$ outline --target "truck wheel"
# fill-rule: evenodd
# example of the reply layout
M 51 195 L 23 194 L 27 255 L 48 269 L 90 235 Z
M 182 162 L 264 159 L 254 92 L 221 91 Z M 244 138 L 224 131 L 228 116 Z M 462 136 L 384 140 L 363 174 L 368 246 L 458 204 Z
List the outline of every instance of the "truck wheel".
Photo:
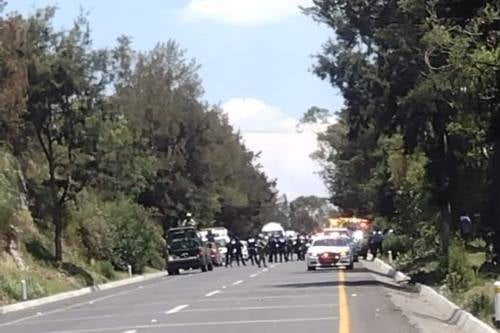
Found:
M 307 269 L 309 271 L 315 271 L 316 269 L 316 267 L 312 266 L 308 266 Z

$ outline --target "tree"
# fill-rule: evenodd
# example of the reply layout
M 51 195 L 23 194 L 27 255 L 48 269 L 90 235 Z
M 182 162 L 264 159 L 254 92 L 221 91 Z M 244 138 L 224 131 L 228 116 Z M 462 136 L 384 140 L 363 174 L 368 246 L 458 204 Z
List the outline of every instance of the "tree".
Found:
M 335 211 L 332 205 L 328 203 L 328 199 L 316 197 L 317 196 L 308 196 L 306 197 L 302 196 L 297 198 L 290 203 L 290 211 L 291 229 L 304 234 L 308 234 L 318 229 L 327 225 L 328 218 L 332 217 L 332 216 Z
M 39 11 L 35 17 L 30 18 L 27 38 L 28 76 L 29 87 L 27 105 L 27 120 L 47 163 L 47 174 L 42 184 L 48 188 L 49 203 L 54 229 L 55 259 L 60 263 L 63 258 L 63 241 L 65 204 L 89 183 L 92 167 L 91 140 L 87 132 L 88 119 L 101 112 L 104 104 L 104 90 L 106 82 L 105 68 L 90 48 L 91 44 L 87 23 L 84 18 L 79 18 L 72 29 L 64 33 L 54 32 L 51 26 L 54 9 Z
M 0 140 L 8 144 L 17 156 L 26 146 L 26 142 L 24 134 L 25 129 L 23 120 L 25 108 L 27 90 L 28 86 L 27 77 L 27 67 L 25 53 L 26 46 L 24 42 L 26 38 L 27 28 L 26 21 L 19 16 L 13 16 L 5 19 L 0 17 Z M 0 12 L 5 3 L 0 1 Z

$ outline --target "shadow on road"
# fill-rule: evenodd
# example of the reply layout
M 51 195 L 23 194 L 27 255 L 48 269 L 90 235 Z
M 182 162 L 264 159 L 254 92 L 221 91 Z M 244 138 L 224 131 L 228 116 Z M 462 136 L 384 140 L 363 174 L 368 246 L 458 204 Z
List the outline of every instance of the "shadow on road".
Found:
M 387 283 L 382 281 L 374 280 L 364 279 L 362 280 L 350 280 L 342 282 L 338 281 L 326 281 L 314 282 L 296 283 L 275 285 L 271 287 L 280 288 L 295 288 L 299 289 L 306 288 L 315 288 L 322 287 L 327 288 L 336 287 L 342 285 L 349 287 L 359 287 L 380 286 L 391 289 L 401 291 L 410 291 L 406 288 L 392 283 Z

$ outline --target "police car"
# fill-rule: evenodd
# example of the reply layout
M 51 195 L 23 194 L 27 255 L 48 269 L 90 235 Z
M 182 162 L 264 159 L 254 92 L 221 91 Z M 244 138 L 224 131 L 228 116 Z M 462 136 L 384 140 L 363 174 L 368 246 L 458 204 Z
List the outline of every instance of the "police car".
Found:
M 353 269 L 354 265 L 354 252 L 349 239 L 345 237 L 330 237 L 320 237 L 314 239 L 306 254 L 306 263 L 308 271 L 312 271 L 318 268 L 327 268 L 343 266 L 349 269 Z

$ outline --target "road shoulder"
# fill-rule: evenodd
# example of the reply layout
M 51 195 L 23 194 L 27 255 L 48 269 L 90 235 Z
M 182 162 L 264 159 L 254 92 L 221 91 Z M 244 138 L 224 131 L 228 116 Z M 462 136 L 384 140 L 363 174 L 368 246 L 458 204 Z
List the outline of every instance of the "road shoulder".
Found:
M 402 288 L 390 277 L 385 276 L 377 265 L 369 261 L 363 261 L 362 264 L 370 273 L 374 278 L 382 284 L 389 286 L 394 286 L 394 288 L 385 288 L 385 292 L 391 301 L 409 321 L 413 325 L 422 333 L 440 333 L 444 332 L 455 333 L 467 333 L 455 326 L 452 318 L 447 314 L 440 311 L 436 307 L 414 290 Z

